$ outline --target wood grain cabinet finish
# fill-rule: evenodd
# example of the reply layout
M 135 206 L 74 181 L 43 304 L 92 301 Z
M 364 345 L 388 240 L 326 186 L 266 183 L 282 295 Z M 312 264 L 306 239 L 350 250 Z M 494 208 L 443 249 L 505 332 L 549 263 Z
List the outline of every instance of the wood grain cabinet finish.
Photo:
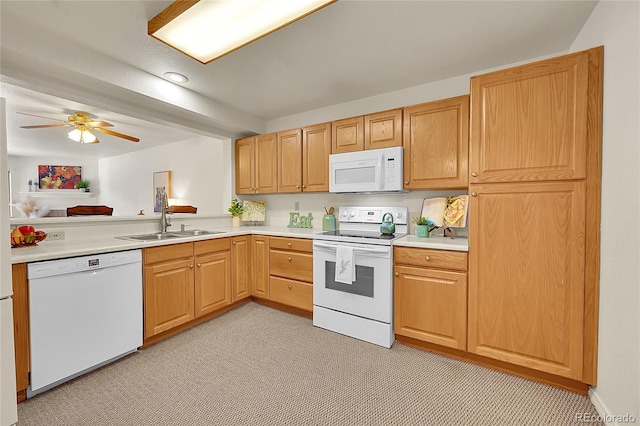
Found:
M 394 331 L 398 335 L 461 350 L 466 350 L 467 324 L 467 281 L 466 266 L 467 254 L 462 252 L 451 252 L 413 248 L 395 247 L 394 255 Z M 452 262 L 449 266 L 444 261 L 451 258 Z M 429 265 L 429 267 L 419 267 L 415 264 Z M 428 264 L 433 256 L 434 264 Z M 460 269 L 455 271 L 445 269 Z
M 468 163 L 469 95 L 456 97 L 403 108 L 404 180 L 404 189 L 410 190 L 425 189 L 456 188 L 466 188 L 468 184 Z
M 578 181 L 517 184 L 496 184 L 474 185 L 469 208 L 470 215 L 469 316 L 468 351 L 474 353 L 518 365 L 578 380 L 582 379 L 585 265 L 585 182 Z
M 341 153 L 360 151 L 364 150 L 364 119 L 363 115 L 358 117 L 354 117 L 338 120 L 332 122 L 331 133 L 331 142 L 332 140 L 331 150 L 332 154 Z
M 313 269 L 312 240 L 281 237 L 270 237 L 269 265 L 270 279 L 269 284 L 270 300 L 309 312 L 313 311 Z
M 394 109 L 364 116 L 364 150 L 387 148 L 398 146 L 402 146 L 402 133 L 403 135 L 402 116 L 403 112 L 402 109 Z
M 471 99 L 470 183 L 476 183 L 582 179 L 586 177 L 586 144 L 589 52 L 585 51 L 478 76 L 471 79 Z
M 237 140 L 235 146 L 236 194 L 256 194 L 277 193 L 277 133 L 271 133 Z
M 26 390 L 29 385 L 30 359 L 29 311 L 28 292 L 27 267 L 26 263 L 12 264 L 12 288 L 13 292 L 12 299 L 13 309 L 15 357 L 16 381 L 16 387 L 19 402 L 26 399 Z
M 251 235 L 251 281 L 252 285 L 251 290 L 251 295 L 258 298 L 269 299 L 269 254 L 270 246 L 269 242 L 270 238 L 269 236 L 256 235 Z
M 232 302 L 250 297 L 251 293 L 251 279 L 249 267 L 250 263 L 250 235 L 231 237 L 232 286 Z
M 331 132 L 330 123 L 323 124 L 296 129 L 278 133 L 278 192 L 282 193 L 309 192 L 327 192 L 329 187 L 328 181 L 329 177 L 329 156 L 331 152 L 331 142 L 330 138 Z
M 231 264 L 230 243 L 228 238 L 200 241 L 194 243 L 195 261 L 195 316 L 199 317 L 224 307 L 232 303 L 231 296 Z

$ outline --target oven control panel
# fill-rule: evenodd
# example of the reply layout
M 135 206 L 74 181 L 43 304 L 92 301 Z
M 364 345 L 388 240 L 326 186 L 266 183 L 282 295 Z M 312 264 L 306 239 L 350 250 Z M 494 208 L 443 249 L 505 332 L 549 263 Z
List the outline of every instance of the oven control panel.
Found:
M 408 207 L 394 207 L 340 207 L 338 214 L 338 221 L 342 223 L 382 223 L 382 219 L 385 214 L 390 213 L 393 217 L 394 224 L 408 224 Z

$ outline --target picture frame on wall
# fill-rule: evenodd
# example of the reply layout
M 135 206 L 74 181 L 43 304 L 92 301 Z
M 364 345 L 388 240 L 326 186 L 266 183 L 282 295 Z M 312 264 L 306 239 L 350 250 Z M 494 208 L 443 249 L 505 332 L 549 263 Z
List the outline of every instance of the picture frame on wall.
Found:
M 163 192 L 166 192 L 167 198 L 171 198 L 171 171 L 162 171 L 158 172 L 153 172 L 153 186 L 154 212 L 162 212 L 162 196 Z

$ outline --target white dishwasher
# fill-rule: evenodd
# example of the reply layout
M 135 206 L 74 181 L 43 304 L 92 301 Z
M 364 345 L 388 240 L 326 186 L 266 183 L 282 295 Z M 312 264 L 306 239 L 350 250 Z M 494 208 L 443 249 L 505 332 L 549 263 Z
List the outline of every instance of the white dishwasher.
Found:
M 27 390 L 27 397 L 33 396 L 89 371 L 136 351 L 143 341 L 143 314 L 141 250 L 126 251 L 31 263 L 28 264 L 31 369 L 30 386 Z

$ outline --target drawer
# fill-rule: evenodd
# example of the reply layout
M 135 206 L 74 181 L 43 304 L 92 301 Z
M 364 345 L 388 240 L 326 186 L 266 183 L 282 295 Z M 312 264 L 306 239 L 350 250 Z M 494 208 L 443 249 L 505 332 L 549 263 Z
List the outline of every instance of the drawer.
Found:
M 311 312 L 313 309 L 313 288 L 312 284 L 302 282 L 283 278 L 275 277 L 271 276 L 270 279 L 270 300 L 307 311 Z
M 211 253 L 221 251 L 230 251 L 230 238 L 219 238 L 215 239 L 194 242 L 194 247 L 195 255 L 199 255 L 207 253 Z
M 270 275 L 275 275 L 281 277 L 293 279 L 302 281 L 313 282 L 313 258 L 312 254 L 275 250 L 271 249 L 269 259 L 269 271 Z
M 270 237 L 270 247 L 272 248 L 284 250 L 291 250 L 312 253 L 313 249 L 313 241 L 309 239 L 291 238 L 281 237 Z
M 143 260 L 145 265 L 171 260 L 185 258 L 193 257 L 193 243 L 188 243 L 173 244 L 162 246 L 146 248 L 143 249 Z
M 414 266 L 428 267 L 466 271 L 467 269 L 467 253 L 463 252 L 429 249 L 398 247 L 394 247 L 394 264 L 404 264 Z

